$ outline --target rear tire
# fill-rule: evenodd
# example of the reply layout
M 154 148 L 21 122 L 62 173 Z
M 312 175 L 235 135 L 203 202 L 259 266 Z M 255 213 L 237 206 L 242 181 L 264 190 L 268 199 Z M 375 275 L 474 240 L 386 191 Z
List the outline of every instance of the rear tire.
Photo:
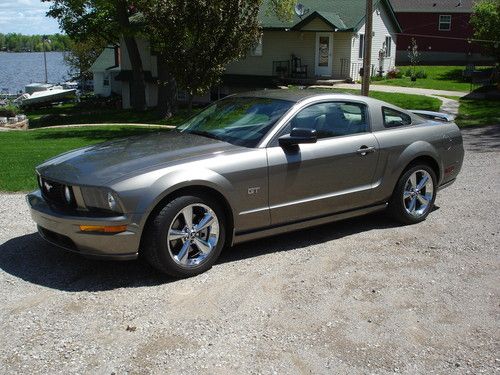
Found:
M 146 229 L 142 250 L 145 257 L 151 265 L 167 275 L 180 278 L 190 277 L 204 272 L 212 267 L 223 249 L 226 236 L 226 222 L 224 212 L 219 202 L 208 195 L 200 194 L 198 195 L 180 196 L 167 203 L 153 218 Z
M 398 182 L 389 203 L 389 210 L 394 219 L 404 224 L 414 224 L 425 220 L 432 210 L 436 196 L 436 192 L 437 180 L 436 175 L 432 168 L 425 164 L 413 165 L 403 173 Z

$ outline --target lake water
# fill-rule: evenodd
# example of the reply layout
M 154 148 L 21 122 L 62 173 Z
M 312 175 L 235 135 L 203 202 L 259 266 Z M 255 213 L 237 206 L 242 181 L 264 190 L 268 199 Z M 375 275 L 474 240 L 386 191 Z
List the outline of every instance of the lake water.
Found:
M 44 82 L 45 78 L 43 52 L 23 53 L 14 53 L 0 52 L 0 91 L 6 90 L 11 93 L 15 93 L 20 90 L 24 90 L 24 85 L 35 82 Z M 64 61 L 62 52 L 47 52 L 47 59 L 48 83 L 58 83 L 63 82 L 69 79 L 68 67 Z

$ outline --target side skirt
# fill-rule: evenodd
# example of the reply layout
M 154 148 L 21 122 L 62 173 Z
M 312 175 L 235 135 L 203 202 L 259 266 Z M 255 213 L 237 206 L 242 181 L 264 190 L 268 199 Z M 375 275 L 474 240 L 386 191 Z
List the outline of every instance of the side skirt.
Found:
M 330 215 L 313 218 L 295 222 L 262 228 L 256 230 L 241 232 L 236 232 L 233 239 L 233 245 L 261 238 L 299 230 L 328 223 L 363 215 L 383 210 L 387 207 L 387 203 L 384 203 L 373 206 L 365 207 L 359 209 L 342 212 Z

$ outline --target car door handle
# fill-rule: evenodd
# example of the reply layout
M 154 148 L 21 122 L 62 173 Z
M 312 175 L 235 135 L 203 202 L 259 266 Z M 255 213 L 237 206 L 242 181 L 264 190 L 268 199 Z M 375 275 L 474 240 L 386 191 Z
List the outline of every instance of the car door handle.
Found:
M 376 151 L 375 147 L 361 146 L 356 152 L 362 156 L 364 156 L 368 154 L 368 153 L 372 153 Z

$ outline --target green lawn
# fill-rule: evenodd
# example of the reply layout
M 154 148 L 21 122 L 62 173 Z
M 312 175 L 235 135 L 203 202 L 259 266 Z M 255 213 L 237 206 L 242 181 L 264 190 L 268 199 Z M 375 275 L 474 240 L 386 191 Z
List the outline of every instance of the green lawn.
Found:
M 158 128 L 115 126 L 90 127 L 74 128 L 40 129 L 32 131 L 20 131 L 0 132 L 0 191 L 27 191 L 36 187 L 34 168 L 45 160 L 66 151 L 115 138 L 124 137 L 152 132 L 165 131 L 169 130 Z
M 500 110 L 499 112 L 500 101 L 496 100 L 474 100 L 460 99 L 459 114 L 455 121 L 459 127 L 479 126 L 496 125 L 500 125 Z
M 469 82 L 464 81 L 462 74 L 465 68 L 464 66 L 418 66 L 415 70 L 424 70 L 427 74 L 427 78 L 419 78 L 413 83 L 409 77 L 405 77 L 396 79 L 385 79 L 371 83 L 375 85 L 387 85 L 409 87 L 423 88 L 456 91 L 469 92 L 471 87 Z M 398 68 L 404 73 L 410 67 L 404 66 Z
M 162 118 L 155 110 L 139 111 L 109 108 L 83 108 L 74 103 L 65 103 L 53 107 L 28 110 L 27 115 L 30 121 L 30 129 L 57 125 L 76 124 L 113 123 L 135 123 L 158 124 L 178 125 L 191 115 L 184 109 L 179 110 L 178 114 L 169 119 Z
M 370 97 L 381 100 L 405 109 L 425 110 L 434 111 L 439 111 L 442 102 L 438 99 L 431 97 L 420 95 L 409 94 L 391 93 L 372 91 L 370 91 Z M 322 88 L 313 90 L 318 91 L 322 91 L 330 93 L 340 93 L 359 94 L 359 90 L 347 89 L 339 89 L 331 88 L 333 89 Z

